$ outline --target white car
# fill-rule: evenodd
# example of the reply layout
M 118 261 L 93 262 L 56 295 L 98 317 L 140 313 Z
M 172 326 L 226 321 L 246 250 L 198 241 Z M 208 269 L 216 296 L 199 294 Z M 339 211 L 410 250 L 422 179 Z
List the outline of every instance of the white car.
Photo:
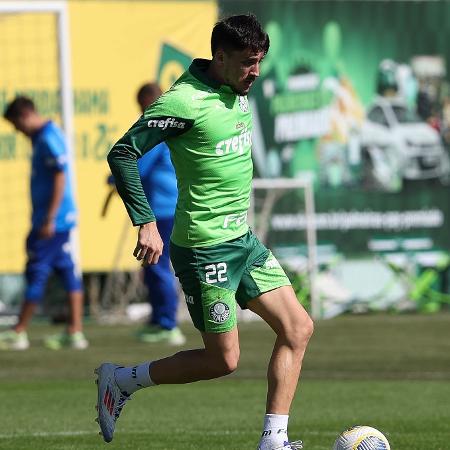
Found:
M 417 180 L 438 178 L 447 182 L 450 175 L 450 158 L 437 131 L 418 117 L 415 113 L 410 111 L 401 100 L 378 97 L 367 111 L 367 119 L 361 129 L 361 145 L 367 151 L 375 170 L 377 163 L 374 158 L 380 161 L 388 161 L 391 168 L 403 179 Z

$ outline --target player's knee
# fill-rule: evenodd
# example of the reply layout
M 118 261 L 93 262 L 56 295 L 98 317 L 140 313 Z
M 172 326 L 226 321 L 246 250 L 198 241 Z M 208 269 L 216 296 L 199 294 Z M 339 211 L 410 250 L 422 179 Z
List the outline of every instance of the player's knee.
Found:
M 286 337 L 291 347 L 295 350 L 305 351 L 304 350 L 314 331 L 314 324 L 309 316 L 305 315 L 302 319 L 297 321 L 290 329 L 286 331 Z
M 238 349 L 227 351 L 227 352 L 221 355 L 216 358 L 215 364 L 220 376 L 228 375 L 232 373 L 237 369 L 239 361 L 240 354 Z
M 305 337 L 306 341 L 310 341 L 309 340 L 314 332 L 314 323 L 312 319 L 308 316 L 307 317 L 305 320 L 305 323 L 302 325 L 303 329 L 303 333 Z
M 239 360 L 238 358 L 228 358 L 224 361 L 225 363 L 223 367 L 224 371 L 224 375 L 228 375 L 232 373 L 237 369 Z

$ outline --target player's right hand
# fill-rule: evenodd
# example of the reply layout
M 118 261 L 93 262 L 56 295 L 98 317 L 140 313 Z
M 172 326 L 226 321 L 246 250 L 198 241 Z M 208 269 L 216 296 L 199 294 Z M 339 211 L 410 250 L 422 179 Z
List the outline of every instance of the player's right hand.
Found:
M 140 260 L 144 266 L 148 264 L 157 264 L 162 253 L 163 249 L 163 243 L 159 233 L 155 221 L 140 225 L 138 236 L 137 243 L 133 254 L 139 262 Z

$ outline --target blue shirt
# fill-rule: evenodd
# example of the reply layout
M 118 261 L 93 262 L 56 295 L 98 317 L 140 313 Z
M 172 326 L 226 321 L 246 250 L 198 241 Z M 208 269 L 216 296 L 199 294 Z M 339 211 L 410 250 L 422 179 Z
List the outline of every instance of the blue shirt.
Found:
M 174 216 L 178 193 L 175 172 L 170 157 L 170 153 L 166 144 L 162 142 L 155 147 L 138 160 L 138 168 L 144 192 L 157 220 L 162 219 L 169 218 Z
M 53 122 L 49 121 L 39 130 L 32 137 L 31 188 L 30 186 L 32 209 L 32 228 L 37 229 L 42 226 L 47 216 L 50 202 L 52 197 L 54 186 L 54 177 L 56 172 L 64 171 L 65 177 L 65 186 L 63 196 L 55 218 L 55 230 L 58 232 L 66 231 L 72 228 L 76 223 L 76 218 L 77 212 L 74 197 L 72 190 L 72 173 L 68 161 L 68 154 L 65 140 L 62 132 Z

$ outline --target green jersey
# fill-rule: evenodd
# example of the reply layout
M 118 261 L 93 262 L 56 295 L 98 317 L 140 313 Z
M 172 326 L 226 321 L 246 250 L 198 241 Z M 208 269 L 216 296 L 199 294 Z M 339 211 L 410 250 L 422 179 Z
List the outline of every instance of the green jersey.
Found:
M 107 156 L 115 181 L 134 226 L 156 220 L 144 194 L 138 173 L 136 160 L 157 144 L 163 141 L 168 145 L 176 173 L 179 192 L 175 215 L 175 222 L 171 240 L 178 246 L 187 247 L 210 246 L 242 236 L 248 231 L 247 218 L 253 172 L 251 153 L 251 141 L 252 119 L 247 97 L 236 94 L 229 86 L 221 85 L 207 76 L 206 70 L 210 61 L 197 59 L 166 93 L 153 103 L 123 137 L 114 146 Z

